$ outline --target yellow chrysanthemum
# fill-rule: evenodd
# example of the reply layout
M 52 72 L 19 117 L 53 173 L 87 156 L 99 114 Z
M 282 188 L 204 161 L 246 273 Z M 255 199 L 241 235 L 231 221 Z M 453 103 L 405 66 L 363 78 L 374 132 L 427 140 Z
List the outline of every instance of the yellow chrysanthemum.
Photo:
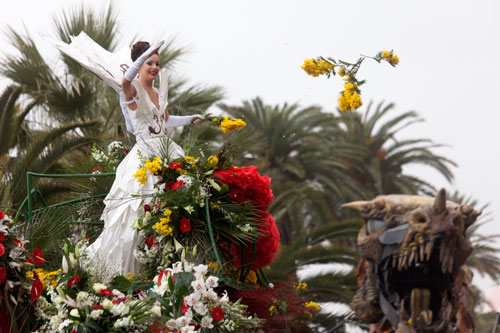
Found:
M 324 60 L 318 61 L 311 59 L 306 59 L 301 67 L 307 74 L 316 77 L 323 74 L 327 74 L 334 70 L 334 65 Z
M 172 212 L 170 209 L 166 209 L 163 214 L 164 216 L 170 220 L 170 216 Z
M 299 290 L 307 288 L 307 283 L 303 282 L 299 282 L 297 286 L 296 287 L 297 290 Z
M 222 120 L 220 125 L 223 132 L 226 133 L 233 131 L 242 127 L 246 126 L 246 124 L 243 120 L 239 119 L 229 119 L 228 117 L 224 117 L 224 119 Z
M 255 271 L 254 270 L 250 270 L 246 278 L 245 282 L 251 284 L 257 284 L 257 276 Z
M 185 156 L 184 158 L 187 163 L 191 164 L 195 163 L 195 159 L 196 160 L 194 157 L 190 156 Z
M 342 76 L 346 75 L 346 72 L 345 67 L 341 67 L 338 71 L 339 76 L 344 77 Z
M 218 157 L 213 155 L 212 154 L 209 158 L 208 156 L 208 161 L 209 165 L 211 168 L 215 168 L 217 166 L 218 162 Z
M 310 310 L 317 311 L 321 310 L 320 309 L 319 305 L 313 301 L 311 301 L 306 303 L 305 302 L 305 307 Z
M 34 277 L 34 273 L 35 271 L 39 278 L 42 283 L 44 288 L 49 284 L 53 287 L 57 287 L 58 279 L 57 280 L 58 271 L 54 271 L 48 272 L 41 268 L 40 268 L 32 270 L 26 273 L 26 277 L 30 278 L 30 279 Z
M 165 236 L 169 236 L 173 234 L 172 233 L 173 229 L 168 225 L 170 221 L 170 216 L 172 212 L 170 209 L 166 209 L 163 214 L 165 217 L 160 218 L 160 221 L 154 224 L 152 228 L 158 232 L 164 234 Z
M 269 310 L 270 316 L 273 316 L 274 315 L 276 311 L 276 307 L 273 305 L 271 305 L 268 310 Z
M 147 180 L 147 170 L 145 167 L 141 167 L 133 176 L 137 179 L 138 182 L 142 184 L 145 184 Z
M 155 157 L 153 161 L 147 160 L 146 159 L 145 168 L 152 174 L 156 174 L 161 168 L 161 158 L 159 157 Z

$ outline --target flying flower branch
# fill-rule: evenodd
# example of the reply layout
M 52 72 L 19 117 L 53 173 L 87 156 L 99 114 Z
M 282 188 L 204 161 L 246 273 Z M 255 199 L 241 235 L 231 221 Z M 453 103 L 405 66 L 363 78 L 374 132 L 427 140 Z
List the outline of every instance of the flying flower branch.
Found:
M 339 102 L 339 109 L 342 111 L 350 111 L 358 109 L 362 104 L 360 86 L 366 82 L 366 80 L 358 80 L 356 76 L 361 65 L 366 58 L 370 58 L 380 63 L 384 61 L 388 62 L 391 66 L 395 67 L 399 62 L 399 57 L 391 51 L 382 51 L 376 54 L 374 57 L 363 55 L 354 63 L 350 63 L 339 59 L 336 60 L 330 57 L 325 58 L 320 56 L 315 59 L 306 59 L 301 67 L 307 74 L 316 77 L 320 75 L 326 75 L 329 79 L 331 75 L 338 75 L 344 79 L 344 88 L 338 100 Z

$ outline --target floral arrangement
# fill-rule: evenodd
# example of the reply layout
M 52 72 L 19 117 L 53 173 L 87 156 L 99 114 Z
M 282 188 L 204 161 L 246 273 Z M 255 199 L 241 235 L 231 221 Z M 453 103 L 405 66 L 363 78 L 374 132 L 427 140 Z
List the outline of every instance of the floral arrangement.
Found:
M 270 178 L 258 174 L 256 166 L 238 168 L 231 165 L 228 150 L 224 148 L 218 152 L 208 156 L 201 150 L 197 157 L 189 156 L 173 160 L 158 156 L 147 158 L 135 175 L 138 182 L 145 183 L 149 177 L 154 177 L 158 192 L 144 204 L 144 214 L 134 222 L 133 228 L 138 230 L 144 241 L 135 253 L 136 257 L 144 266 L 147 273 L 151 275 L 158 269 L 165 269 L 178 259 L 179 250 L 186 246 L 199 248 L 197 262 L 212 262 L 222 266 L 216 268 L 233 279 L 244 282 L 249 273 L 269 264 L 279 248 L 279 233 L 273 217 L 267 211 L 274 197 L 270 188 Z
M 114 332 L 136 331 L 169 332 L 194 332 L 199 330 L 216 328 L 225 331 L 260 327 L 261 323 L 260 319 L 245 315 L 246 307 L 238 302 L 231 302 L 224 291 L 217 292 L 213 289 L 218 287 L 218 277 L 208 275 L 208 265 L 192 265 L 187 261 L 174 263 L 171 269 L 162 270 L 150 281 L 135 282 L 129 277 L 117 276 L 107 284 L 95 280 L 98 276 L 90 274 L 90 266 L 96 264 L 87 258 L 87 239 L 73 245 L 65 244 L 62 268 L 49 278 L 44 295 L 38 300 L 37 315 L 42 323 L 39 332 L 87 332 L 91 331 Z
M 25 324 L 22 318 L 12 321 L 11 318 L 17 318 L 19 313 L 33 308 L 41 294 L 43 287 L 39 276 L 35 274 L 28 277 L 27 273 L 34 265 L 39 266 L 43 265 L 45 261 L 43 254 L 38 248 L 33 249 L 33 253 L 29 253 L 26 247 L 28 242 L 19 234 L 21 234 L 13 220 L 6 212 L 0 210 L 0 329 L 3 331 L 18 330 L 22 330 Z
M 373 57 L 362 55 L 355 63 L 351 63 L 341 60 L 336 60 L 329 57 L 325 58 L 321 56 L 315 59 L 306 59 L 301 67 L 307 74 L 316 77 L 320 75 L 326 75 L 329 79 L 331 75 L 335 76 L 337 74 L 344 79 L 344 88 L 338 100 L 339 104 L 339 109 L 342 111 L 349 111 L 358 109 L 362 104 L 360 86 L 366 82 L 365 80 L 358 80 L 356 77 L 358 71 L 365 58 L 371 58 L 379 63 L 385 61 L 394 67 L 399 63 L 399 57 L 392 51 L 383 51 L 379 52 Z
M 93 173 L 114 172 L 119 164 L 125 156 L 129 149 L 126 149 L 121 141 L 112 141 L 107 147 L 106 151 L 100 149 L 94 144 L 92 148 L 91 154 L 94 160 L 100 164 L 94 168 Z

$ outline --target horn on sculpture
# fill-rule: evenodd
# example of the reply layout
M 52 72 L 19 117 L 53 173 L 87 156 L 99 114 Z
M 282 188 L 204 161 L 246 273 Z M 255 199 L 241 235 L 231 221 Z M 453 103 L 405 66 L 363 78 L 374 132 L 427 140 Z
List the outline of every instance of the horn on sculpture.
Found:
M 369 208 L 371 204 L 371 202 L 369 201 L 354 201 L 342 205 L 341 207 L 344 208 L 350 208 L 355 209 L 359 211 L 363 211 Z
M 434 201 L 433 206 L 435 213 L 442 213 L 446 208 L 446 192 L 444 188 L 442 188 L 438 193 Z

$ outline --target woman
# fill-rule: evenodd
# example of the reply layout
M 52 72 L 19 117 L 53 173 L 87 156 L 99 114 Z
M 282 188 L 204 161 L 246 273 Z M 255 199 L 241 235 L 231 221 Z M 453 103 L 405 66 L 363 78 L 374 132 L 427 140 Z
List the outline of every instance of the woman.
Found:
M 140 272 L 140 265 L 134 256 L 134 251 L 140 241 L 135 231 L 131 229 L 131 225 L 143 211 L 143 204 L 149 202 L 154 189 L 154 180 L 150 176 L 145 184 L 139 184 L 133 176 L 140 166 L 139 152 L 144 156 L 157 155 L 161 151 L 167 151 L 172 159 L 184 156 L 182 148 L 167 137 L 167 128 L 200 123 L 204 119 L 201 115 L 185 116 L 170 116 L 167 110 L 168 85 L 166 75 L 161 76 L 159 89 L 154 88 L 153 84 L 160 71 L 158 50 L 164 42 L 151 46 L 146 42 L 137 42 L 133 47 L 131 53 L 133 64 L 129 66 L 120 63 L 119 67 L 126 70 L 121 81 L 120 102 L 127 124 L 127 129 L 135 135 L 136 143 L 118 167 L 116 171 L 116 177 L 111 189 L 104 201 L 106 207 L 101 218 L 104 222 L 104 229 L 96 241 L 89 246 L 90 261 L 98 265 L 106 265 L 107 273 L 123 274 Z M 106 55 L 104 50 L 84 34 L 73 38 L 71 45 L 59 44 L 59 49 L 79 62 L 85 67 L 116 89 L 116 71 L 108 70 L 102 70 L 102 62 L 97 59 Z M 110 74 L 112 77 L 102 77 Z

